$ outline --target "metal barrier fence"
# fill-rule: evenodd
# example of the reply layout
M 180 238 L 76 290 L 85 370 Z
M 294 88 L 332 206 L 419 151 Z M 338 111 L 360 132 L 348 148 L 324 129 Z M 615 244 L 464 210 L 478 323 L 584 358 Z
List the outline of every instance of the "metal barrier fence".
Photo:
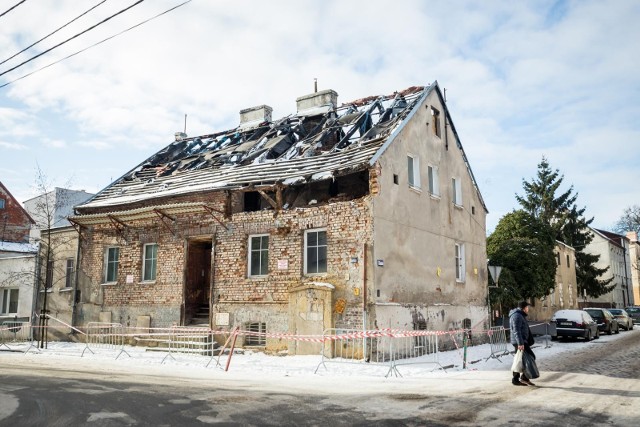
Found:
M 400 375 L 397 367 L 402 365 L 421 364 L 432 364 L 437 365 L 434 370 L 438 367 L 444 370 L 438 359 L 438 336 L 437 332 L 417 331 L 414 333 L 409 332 L 404 333 L 400 332 L 394 333 L 394 337 L 389 340 L 390 365 L 387 377 L 392 373 L 396 376 Z
M 9 344 L 18 344 L 22 345 L 26 343 L 30 346 L 23 352 L 26 353 L 34 347 L 38 352 L 39 350 L 34 343 L 33 333 L 33 329 L 30 322 L 12 321 L 4 321 L 0 330 L 0 347 L 4 346 L 11 350 L 12 350 Z
M 345 329 L 331 328 L 323 331 L 321 354 L 321 360 L 314 372 L 316 374 L 320 366 L 324 366 L 327 369 L 326 363 L 341 363 L 339 364 L 358 363 L 385 364 L 389 363 L 390 352 L 386 354 L 377 350 L 385 347 L 379 343 L 384 337 L 382 331 L 364 331 L 356 329 Z
M 131 357 L 124 348 L 124 329 L 122 324 L 116 323 L 91 322 L 87 324 L 86 333 L 86 345 L 81 355 L 82 358 L 86 350 L 88 350 L 93 354 L 95 354 L 94 350 L 113 350 L 117 351 L 116 359 L 118 359 L 122 353 L 126 354 Z
M 488 360 L 494 358 L 502 362 L 499 357 L 509 354 L 509 351 L 507 347 L 506 332 L 504 327 L 500 326 L 494 326 L 496 327 L 491 327 L 488 333 L 489 340 L 491 352 L 489 356 L 485 359 Z
M 215 343 L 213 337 L 213 331 L 207 328 L 187 327 L 176 326 L 171 328 L 168 337 L 168 354 L 163 358 L 162 363 L 169 357 L 175 360 L 174 353 L 209 356 L 211 360 L 214 355 L 214 349 Z

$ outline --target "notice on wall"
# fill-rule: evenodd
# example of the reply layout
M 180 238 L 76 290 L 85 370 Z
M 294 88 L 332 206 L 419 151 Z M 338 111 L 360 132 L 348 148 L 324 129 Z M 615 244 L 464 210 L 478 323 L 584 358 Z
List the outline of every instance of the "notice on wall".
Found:
M 218 312 L 220 313 L 216 313 L 216 318 L 215 316 L 216 322 L 216 326 L 228 326 L 230 318 L 229 313 L 224 313 Z
M 288 260 L 286 259 L 282 260 L 278 260 L 277 263 L 277 269 L 280 270 L 287 270 L 288 268 Z
M 126 275 L 126 283 L 133 283 L 133 275 Z

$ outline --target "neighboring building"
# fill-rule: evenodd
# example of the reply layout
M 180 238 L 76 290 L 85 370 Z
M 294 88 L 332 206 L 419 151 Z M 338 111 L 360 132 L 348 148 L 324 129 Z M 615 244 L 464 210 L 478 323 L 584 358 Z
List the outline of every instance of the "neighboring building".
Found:
M 129 326 L 150 325 L 154 328 L 203 322 L 214 328 L 240 327 L 257 332 L 320 334 L 327 329 L 397 328 L 442 330 L 487 325 L 486 208 L 437 82 L 425 87 L 413 87 L 389 96 L 373 96 L 338 106 L 336 91 L 328 90 L 297 98 L 297 113 L 272 121 L 270 107 L 264 105 L 240 111 L 240 126 L 231 130 L 190 138 L 180 132 L 172 143 L 108 186 L 86 203 L 76 207 L 78 215 L 70 219 L 81 231 L 81 274 L 77 322 L 112 321 Z M 288 349 L 290 354 L 318 353 L 318 343 L 291 342 L 259 336 L 247 336 L 242 344 L 274 350 Z
M 548 322 L 556 311 L 562 309 L 578 309 L 578 297 L 574 248 L 556 240 L 555 253 L 557 266 L 556 271 L 555 286 L 551 294 L 541 299 L 535 299 L 529 312 L 529 320 Z
M 631 273 L 631 268 L 629 260 L 629 240 L 623 236 L 603 230 L 591 229 L 595 237 L 590 244 L 586 246 L 585 251 L 587 253 L 599 255 L 601 259 L 595 264 L 599 268 L 604 268 L 609 267 L 608 271 L 600 278 L 604 280 L 613 278 L 611 285 L 616 285 L 610 292 L 597 298 L 591 298 L 585 295 L 580 296 L 581 302 L 581 307 L 588 307 L 623 308 L 627 306 L 632 298 Z
M 629 261 L 631 274 L 632 290 L 631 294 L 633 298 L 630 302 L 630 305 L 640 305 L 640 243 L 638 239 L 638 233 L 634 231 L 635 232 L 627 232 L 626 237 L 629 241 Z
M 30 321 L 32 312 L 34 299 L 35 269 L 37 256 L 37 246 L 29 244 L 29 230 L 34 221 L 2 183 L 0 183 L 0 324 L 4 321 L 17 318 L 24 321 Z
M 40 230 L 69 226 L 70 224 L 67 218 L 74 214 L 73 207 L 86 201 L 95 195 L 81 190 L 74 190 L 56 187 L 52 191 L 32 198 L 24 202 L 24 208 L 36 222 L 36 226 L 32 229 L 31 236 L 32 239 L 38 239 Z
M 80 190 L 73 190 L 57 187 L 51 191 L 28 200 L 24 204 L 25 208 L 36 221 L 36 226 L 31 233 L 31 238 L 39 243 L 39 266 L 35 309 L 39 314 L 46 304 L 47 313 L 54 319 L 49 319 L 50 336 L 54 335 L 60 337 L 69 335 L 70 328 L 64 325 L 70 325 L 73 321 L 73 314 L 75 299 L 75 281 L 78 247 L 78 232 L 66 218 L 73 213 L 73 207 L 88 200 L 93 194 Z

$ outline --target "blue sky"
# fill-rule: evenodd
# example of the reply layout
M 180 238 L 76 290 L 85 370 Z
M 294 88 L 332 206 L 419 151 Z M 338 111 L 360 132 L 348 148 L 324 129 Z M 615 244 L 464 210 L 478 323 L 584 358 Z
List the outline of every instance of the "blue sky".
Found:
M 194 0 L 184 6 L 102 44 L 0 89 L 0 179 L 21 202 L 34 196 L 36 164 L 55 185 L 96 192 L 172 141 L 174 132 L 183 130 L 185 113 L 190 136 L 237 127 L 240 109 L 262 104 L 273 106 L 275 118 L 295 112 L 295 98 L 313 91 L 313 79 L 317 77 L 319 89 L 335 89 L 341 102 L 437 81 L 447 92 L 448 106 L 488 208 L 487 228 L 490 232 L 504 214 L 517 207 L 514 194 L 522 194 L 522 179 L 531 180 L 543 155 L 564 174 L 566 187 L 573 185 L 597 228 L 609 228 L 627 206 L 640 203 L 639 183 L 640 99 L 640 1 L 541 1 L 522 2 L 488 1 L 218 1 Z M 38 0 L 24 3 L 0 19 L 0 62 L 100 2 Z M 0 86 L 177 5 L 181 0 L 156 0 L 142 4 L 16 70 L 0 77 Z M 130 5 L 134 0 L 110 0 L 27 52 L 0 66 L 0 73 Z M 0 13 L 18 2 L 14 0 L 0 0 Z

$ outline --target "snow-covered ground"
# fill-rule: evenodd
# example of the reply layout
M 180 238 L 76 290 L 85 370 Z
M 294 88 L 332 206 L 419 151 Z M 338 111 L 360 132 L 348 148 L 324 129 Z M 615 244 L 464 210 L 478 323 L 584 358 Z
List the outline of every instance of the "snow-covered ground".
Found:
M 25 354 L 16 351 L 28 349 L 27 345 L 11 345 L 11 352 L 4 346 L 0 347 L 0 366 L 3 360 L 20 358 L 22 364 L 49 364 L 70 369 L 127 369 L 169 373 L 173 376 L 197 377 L 203 375 L 226 376 L 230 378 L 259 378 L 264 381 L 288 378 L 288 383 L 296 377 L 303 383 L 310 378 L 355 377 L 385 378 L 389 371 L 389 365 L 339 359 L 325 359 L 326 363 L 321 366 L 322 357 L 318 355 L 295 356 L 281 355 L 268 355 L 261 352 L 248 350 L 236 350 L 229 361 L 228 355 L 210 357 L 175 353 L 169 356 L 163 351 L 150 351 L 144 347 L 123 346 L 124 351 L 97 349 L 92 353 L 88 350 L 82 355 L 85 345 L 80 343 L 48 342 L 48 348 L 41 350 L 31 349 Z M 431 363 L 432 357 L 412 359 L 397 367 L 398 376 L 391 373 L 388 378 L 436 378 L 443 379 L 457 377 L 466 372 L 503 371 L 505 378 L 509 377 L 512 355 L 504 355 L 498 358 L 490 358 L 491 350 L 489 344 L 467 347 L 467 367 L 463 367 L 463 348 L 438 353 L 438 365 Z M 620 338 L 626 334 L 636 334 L 640 332 L 636 330 L 610 336 L 603 336 L 598 340 L 587 343 L 581 341 L 551 341 L 546 337 L 537 337 L 533 348 L 539 362 L 554 357 L 571 357 L 572 353 L 584 348 Z M 229 362 L 228 372 L 223 371 Z M 507 349 L 512 350 L 512 346 L 508 344 Z

